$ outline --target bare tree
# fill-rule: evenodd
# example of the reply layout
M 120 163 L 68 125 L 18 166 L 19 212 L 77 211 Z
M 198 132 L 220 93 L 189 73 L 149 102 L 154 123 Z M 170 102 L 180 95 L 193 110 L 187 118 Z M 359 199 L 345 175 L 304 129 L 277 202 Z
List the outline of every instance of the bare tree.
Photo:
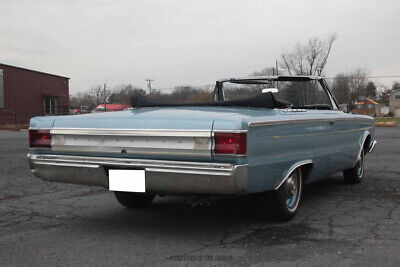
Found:
M 367 81 L 367 75 L 368 75 L 367 71 L 360 69 L 356 69 L 356 70 L 348 74 L 349 97 L 349 104 L 350 110 L 354 108 L 354 106 L 355 102 L 361 98 L 364 94 L 364 89 L 366 85 Z
M 389 97 L 392 90 L 391 89 L 387 89 L 383 91 L 382 92 L 380 96 L 380 103 L 386 106 L 389 106 Z
M 80 92 L 75 95 L 70 97 L 70 105 L 74 107 L 82 108 L 83 107 L 94 108 L 95 106 L 93 99 L 87 92 L 83 93 Z
M 392 91 L 400 89 L 400 82 L 396 81 L 394 83 L 393 81 L 392 90 Z
M 138 94 L 142 95 L 146 95 L 146 93 L 143 89 L 136 87 L 133 86 L 129 84 L 127 85 L 120 85 L 113 88 L 113 92 L 109 95 L 108 101 L 109 103 L 118 104 L 131 104 L 131 97 Z
M 283 52 L 280 57 L 280 67 L 287 71 L 291 75 L 322 75 L 324 69 L 326 65 L 334 42 L 338 38 L 337 34 L 333 33 L 325 40 L 321 40 L 317 37 L 309 39 L 306 43 L 307 44 L 297 43 L 293 49 Z
M 268 67 L 266 68 L 265 68 L 259 71 L 256 71 L 250 74 L 250 76 L 266 76 L 273 75 L 274 73 L 274 68 L 270 68 Z
M 176 86 L 171 94 L 161 94 L 160 96 L 164 100 L 171 103 L 191 103 L 207 101 L 211 101 L 212 99 L 213 91 L 206 88 L 207 86 L 202 87 L 184 86 Z
M 98 106 L 99 104 L 103 104 L 107 103 L 107 101 L 111 93 L 105 86 L 98 85 L 93 87 L 86 93 L 93 99 L 95 106 Z
M 79 97 L 77 95 L 73 95 L 69 97 L 69 103 L 71 107 L 76 107 L 80 106 L 79 101 L 80 103 Z
M 349 87 L 348 76 L 345 74 L 337 74 L 333 82 L 332 87 L 333 94 L 335 95 L 336 99 L 339 103 L 340 104 L 348 104 L 349 94 Z
M 356 101 L 365 96 L 365 90 L 368 80 L 367 81 L 368 71 L 361 69 L 357 69 L 351 72 L 345 73 L 337 74 L 333 83 L 332 89 L 339 103 L 344 104 L 345 102 L 348 106 L 348 110 L 352 110 Z

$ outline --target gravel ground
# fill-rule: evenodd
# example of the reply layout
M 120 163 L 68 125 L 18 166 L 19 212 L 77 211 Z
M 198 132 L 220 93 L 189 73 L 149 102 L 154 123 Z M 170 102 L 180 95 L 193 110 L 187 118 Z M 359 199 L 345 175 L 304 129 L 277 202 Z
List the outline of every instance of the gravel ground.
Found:
M 376 138 L 379 142 L 373 154 L 367 155 L 365 179 L 360 185 L 346 185 L 339 174 L 306 187 L 303 202 L 298 216 L 290 222 L 280 223 L 257 216 L 258 205 L 246 197 L 214 200 L 210 206 L 198 206 L 191 209 L 185 208 L 185 198 L 158 198 L 148 210 L 126 210 L 117 203 L 113 194 L 103 188 L 44 182 L 31 175 L 26 158 L 27 150 L 27 132 L 0 132 L 0 265 L 9 266 L 56 265 L 132 265 L 136 264 L 173 266 L 182 265 L 275 265 L 279 266 L 304 265 L 356 265 L 379 266 L 385 265 L 400 266 L 400 127 L 376 129 Z

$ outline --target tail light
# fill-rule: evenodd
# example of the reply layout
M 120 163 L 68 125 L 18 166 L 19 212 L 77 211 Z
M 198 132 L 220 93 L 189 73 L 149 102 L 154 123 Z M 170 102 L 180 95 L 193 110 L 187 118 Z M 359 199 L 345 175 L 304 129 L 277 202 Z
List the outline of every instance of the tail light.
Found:
M 51 135 L 49 130 L 29 130 L 29 147 L 32 148 L 50 148 L 51 146 Z
M 215 154 L 227 154 L 242 155 L 246 154 L 246 133 L 215 133 L 214 136 L 215 143 L 215 147 L 214 150 Z

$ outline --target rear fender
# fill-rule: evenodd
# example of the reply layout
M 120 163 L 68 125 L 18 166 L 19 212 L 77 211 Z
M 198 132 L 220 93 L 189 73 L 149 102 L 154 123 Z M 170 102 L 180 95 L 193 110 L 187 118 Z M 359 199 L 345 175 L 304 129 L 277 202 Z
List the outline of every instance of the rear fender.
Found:
M 312 165 L 313 163 L 314 162 L 310 159 L 306 159 L 308 160 L 304 160 L 297 162 L 290 167 L 284 174 L 282 180 L 275 186 L 274 190 L 276 190 L 280 188 L 280 187 L 289 177 L 297 168 L 308 165 Z M 308 176 L 309 172 L 309 170 L 307 174 Z M 306 179 L 306 176 L 305 177 Z

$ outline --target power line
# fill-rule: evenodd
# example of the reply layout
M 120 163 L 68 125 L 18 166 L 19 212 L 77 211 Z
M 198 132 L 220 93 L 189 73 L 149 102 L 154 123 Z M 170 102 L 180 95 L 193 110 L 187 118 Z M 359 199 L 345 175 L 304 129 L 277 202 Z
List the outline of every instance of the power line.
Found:
M 366 78 L 370 79 L 387 78 L 400 78 L 400 75 L 389 75 L 385 76 L 368 76 L 364 78 Z M 207 85 L 203 85 L 191 86 L 189 85 L 187 86 L 195 89 L 200 89 L 208 87 L 212 87 L 215 85 L 213 84 L 209 84 Z M 162 88 L 156 89 L 159 90 L 173 90 L 178 88 L 181 86 L 175 86 L 177 87 Z M 329 79 L 339 79 L 336 77 L 324 77 L 322 78 Z M 343 77 L 347 77 L 350 75 L 347 75 Z M 183 85 L 182 87 L 184 87 Z
M 368 76 L 364 78 L 367 78 L 371 79 L 386 78 L 400 78 L 400 75 L 389 75 L 385 76 Z M 339 79 L 336 77 L 327 77 L 324 79 Z M 344 77 L 347 77 L 351 75 L 349 75 L 344 75 Z
M 206 85 L 181 85 L 173 87 L 169 87 L 159 88 L 155 89 L 158 91 L 172 91 L 180 87 L 184 87 L 187 86 L 196 89 L 204 89 L 209 88 L 213 89 L 215 85 L 216 84 L 208 84 Z M 396 78 L 400 78 L 400 75 L 384 75 L 380 76 L 368 76 L 364 78 L 373 79 L 377 79 Z M 146 83 L 151 95 L 152 88 L 152 86 L 151 82 L 155 80 L 151 79 L 145 79 Z M 338 79 L 338 77 L 323 77 L 328 80 L 333 80 Z M 346 75 L 343 77 L 347 77 L 351 75 Z M 105 85 L 104 83 L 104 89 L 106 89 Z M 130 87 L 131 89 L 131 85 L 129 85 Z

